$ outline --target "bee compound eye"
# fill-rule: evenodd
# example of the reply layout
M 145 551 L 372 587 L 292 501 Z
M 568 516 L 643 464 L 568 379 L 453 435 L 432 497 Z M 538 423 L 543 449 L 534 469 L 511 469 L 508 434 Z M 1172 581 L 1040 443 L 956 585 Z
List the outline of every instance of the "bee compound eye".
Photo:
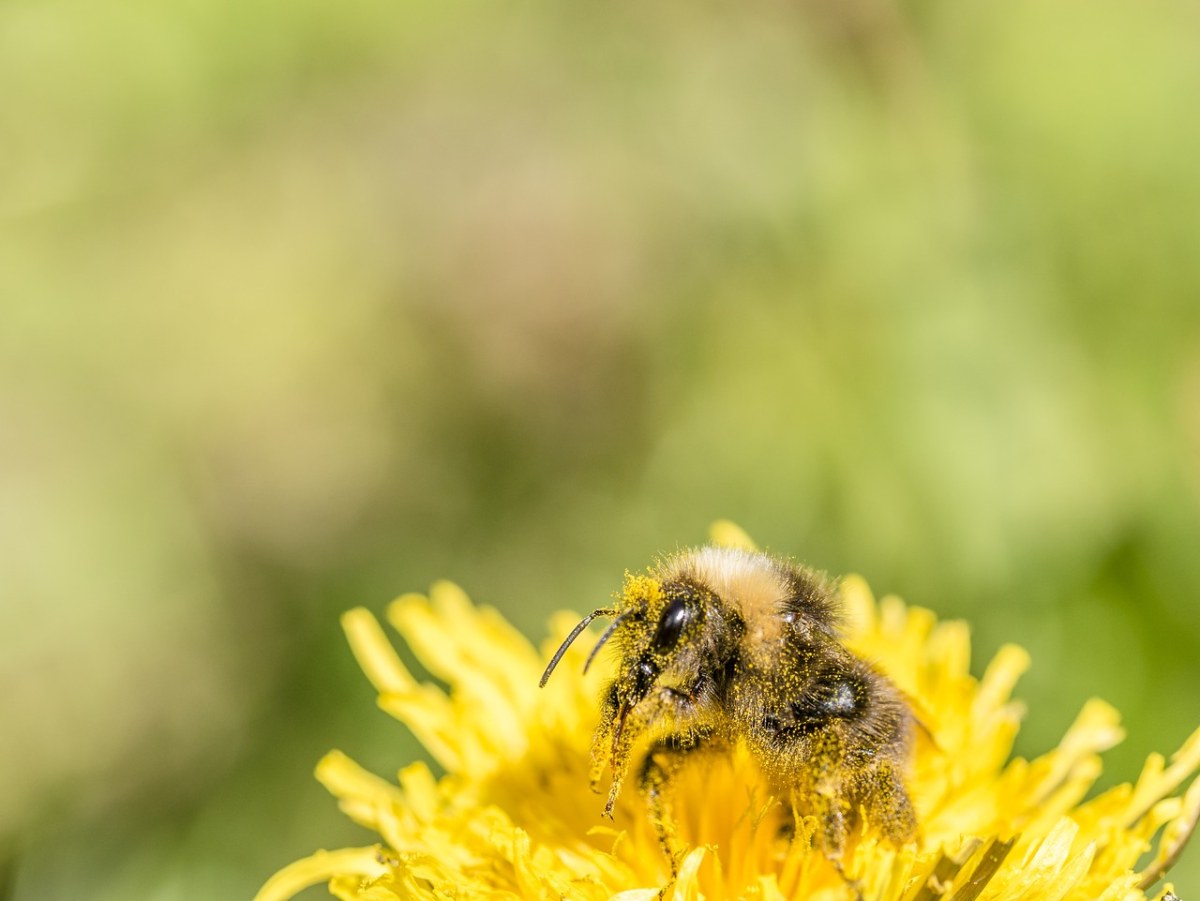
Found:
M 660 619 L 654 639 L 654 648 L 659 651 L 669 651 L 677 644 L 685 628 L 691 621 L 694 614 L 693 609 L 683 597 L 676 597 L 669 602 Z

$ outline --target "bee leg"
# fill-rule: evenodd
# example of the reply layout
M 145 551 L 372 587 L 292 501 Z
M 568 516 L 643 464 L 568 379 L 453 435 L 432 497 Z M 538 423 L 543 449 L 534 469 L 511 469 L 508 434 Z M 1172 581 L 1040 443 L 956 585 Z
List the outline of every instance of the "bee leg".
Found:
M 615 686 L 604 703 L 601 723 L 593 737 L 592 752 L 592 771 L 593 783 L 603 772 L 605 760 L 611 768 L 613 776 L 603 814 L 611 819 L 631 758 L 639 739 L 647 730 L 662 722 L 678 724 L 678 736 L 691 735 L 704 736 L 703 727 L 697 724 L 685 731 L 682 724 L 697 722 L 692 694 L 663 686 L 632 705 L 619 700 L 619 695 Z
M 854 894 L 855 901 L 864 901 L 864 897 L 862 892 L 863 886 L 863 881 L 849 877 L 842 868 L 839 861 L 836 865 L 839 875 Z
M 855 897 L 855 901 L 863 901 L 863 893 L 862 895 L 863 882 L 858 879 L 850 877 L 844 869 L 840 858 L 831 861 L 839 876 L 853 892 Z
M 667 792 L 670 783 L 683 767 L 689 757 L 699 750 L 711 748 L 712 729 L 699 729 L 693 731 L 669 735 L 655 743 L 648 752 L 642 765 L 639 777 L 639 786 L 644 797 L 661 846 L 670 864 L 672 879 L 678 875 L 678 860 L 687 851 L 677 842 L 675 825 Z
M 818 824 L 816 840 L 826 858 L 849 888 L 853 891 L 857 900 L 862 900 L 862 882 L 850 876 L 844 869 L 843 860 L 849 832 L 849 822 L 852 811 L 850 806 L 844 799 L 839 783 L 832 783 L 823 786 L 819 784 L 800 793 L 792 793 L 793 816 L 800 817 L 800 810 L 806 810 L 814 816 Z M 796 803 L 803 798 L 804 804 Z
M 895 761 L 884 759 L 871 766 L 861 779 L 862 789 L 860 793 L 869 818 L 875 823 L 886 838 L 897 845 L 914 840 L 918 832 L 917 817 Z
M 590 784 L 594 792 L 601 793 L 601 781 L 604 770 L 609 764 L 612 756 L 612 739 L 615 729 L 620 705 L 617 685 L 614 683 L 605 695 L 602 702 L 601 719 L 594 736 L 591 751 Z
M 844 869 L 843 858 L 849 830 L 848 821 L 850 810 L 849 805 L 839 796 L 822 796 L 818 806 L 823 809 L 821 819 L 823 826 L 823 842 L 826 856 L 844 882 L 854 893 L 856 901 L 862 901 L 862 891 L 863 883 L 858 879 L 851 877 Z
M 843 795 L 839 781 L 823 785 L 819 781 L 816 785 L 810 784 L 793 789 L 791 796 L 791 807 L 799 828 L 801 815 L 807 813 L 815 819 L 817 826 L 814 841 L 828 860 L 840 868 L 840 862 L 843 856 L 849 833 L 849 821 L 853 810 Z

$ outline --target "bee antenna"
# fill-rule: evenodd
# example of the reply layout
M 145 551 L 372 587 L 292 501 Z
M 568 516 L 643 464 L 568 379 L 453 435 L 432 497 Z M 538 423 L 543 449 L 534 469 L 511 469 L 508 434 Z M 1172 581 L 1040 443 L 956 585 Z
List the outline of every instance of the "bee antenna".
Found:
M 600 650 L 609 639 L 619 625 L 632 615 L 640 612 L 644 608 L 639 607 L 637 608 L 629 608 L 619 614 L 610 624 L 591 651 L 587 659 L 583 668 L 583 673 L 586 674 L 592 663 Z
M 591 622 L 597 617 L 613 615 L 616 611 L 611 609 L 601 608 L 585 616 L 572 630 L 554 654 L 539 682 L 539 687 L 544 687 L 559 662 L 569 647 Z

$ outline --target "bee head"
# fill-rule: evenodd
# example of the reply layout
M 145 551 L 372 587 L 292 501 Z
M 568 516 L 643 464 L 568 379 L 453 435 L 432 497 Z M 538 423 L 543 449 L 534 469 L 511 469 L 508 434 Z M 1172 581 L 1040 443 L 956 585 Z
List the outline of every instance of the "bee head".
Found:
M 614 636 L 619 652 L 620 667 L 616 680 L 626 704 L 636 705 L 664 675 L 671 676 L 671 682 L 687 681 L 687 671 L 693 667 L 687 660 L 687 649 L 694 647 L 703 632 L 712 594 L 707 588 L 686 580 L 661 580 L 650 575 L 628 575 L 619 602 L 620 612 L 593 651 L 592 657 L 610 636 Z
M 613 616 L 612 621 L 593 647 L 584 666 L 585 674 L 608 640 L 615 637 L 620 650 L 621 670 L 617 680 L 625 687 L 629 702 L 634 703 L 646 694 L 662 672 L 670 667 L 679 650 L 700 632 L 704 622 L 706 602 L 712 593 L 698 584 L 681 580 L 663 581 L 650 575 L 627 574 L 623 590 L 613 608 L 601 608 L 587 615 L 571 632 L 552 658 L 541 680 L 543 686 L 567 649 L 593 620 L 602 616 Z

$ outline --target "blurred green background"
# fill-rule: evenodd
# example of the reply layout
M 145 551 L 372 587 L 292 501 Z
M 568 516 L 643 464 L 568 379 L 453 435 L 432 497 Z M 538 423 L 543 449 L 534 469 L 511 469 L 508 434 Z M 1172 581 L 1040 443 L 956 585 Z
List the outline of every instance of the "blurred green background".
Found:
M 367 841 L 310 776 L 317 758 L 336 746 L 385 774 L 418 753 L 405 729 L 379 712 L 343 641 L 337 614 L 451 577 L 539 639 L 550 609 L 593 607 L 657 552 L 703 540 L 710 519 L 730 516 L 767 546 L 974 624 L 977 672 L 1003 641 L 1025 644 L 1036 664 L 1019 691 L 1031 707 L 1018 751 L 1035 754 L 1055 742 L 1086 698 L 1100 694 L 1123 710 L 1130 736 L 1108 759 L 1107 780 L 1134 778 L 1149 751 L 1172 751 L 1200 721 L 1200 556 L 1200 14 L 1184 2 L 795 0 L 754 5 L 314 2 L 108 2 L 7 0 L 0 8 L 0 893 L 14 899 L 247 898 L 275 868 L 316 848 Z M 1200 848 L 1176 872 L 1182 895 L 1200 894 Z

